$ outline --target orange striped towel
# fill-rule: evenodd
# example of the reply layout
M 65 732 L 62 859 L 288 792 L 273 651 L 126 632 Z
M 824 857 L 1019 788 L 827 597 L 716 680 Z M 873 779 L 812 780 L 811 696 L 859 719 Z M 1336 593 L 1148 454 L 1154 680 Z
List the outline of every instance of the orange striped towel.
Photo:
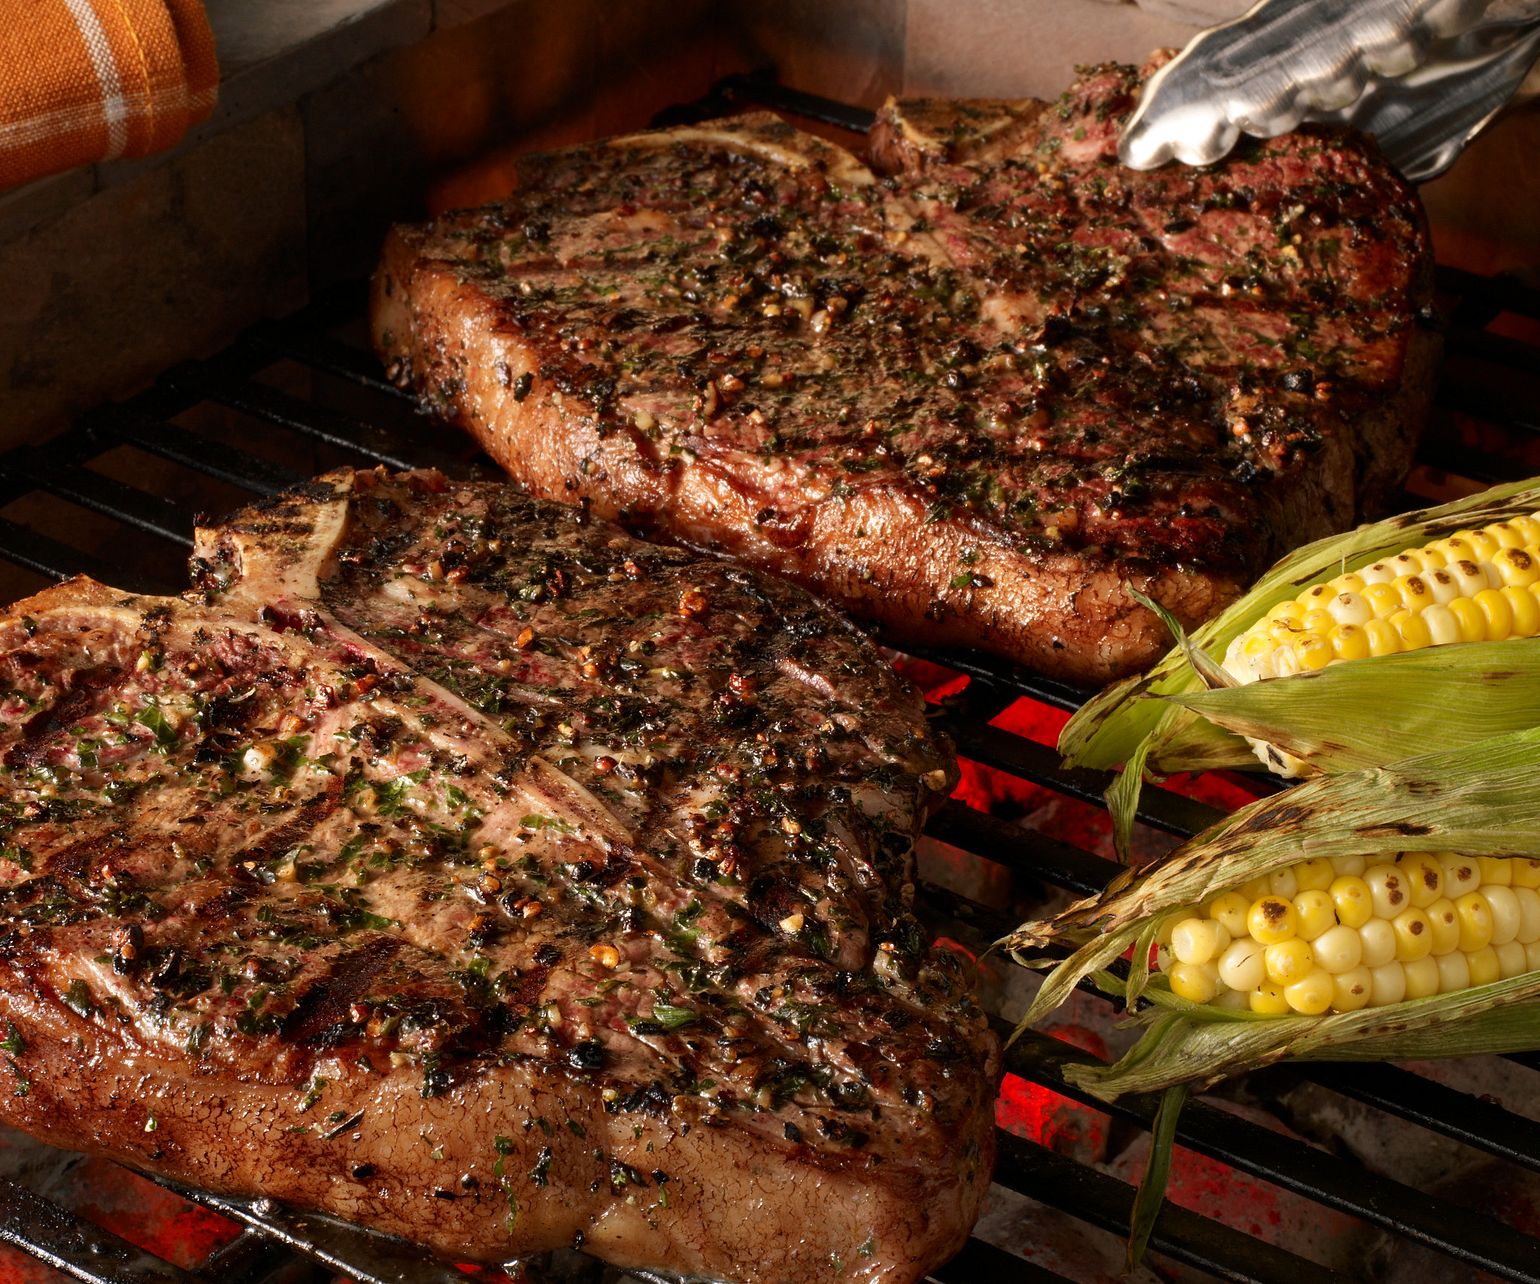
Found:
M 213 39 L 201 0 L 9 0 L 0 33 L 0 188 L 95 161 L 146 154 L 176 144 L 192 124 L 207 117 L 216 100 L 218 73 Z

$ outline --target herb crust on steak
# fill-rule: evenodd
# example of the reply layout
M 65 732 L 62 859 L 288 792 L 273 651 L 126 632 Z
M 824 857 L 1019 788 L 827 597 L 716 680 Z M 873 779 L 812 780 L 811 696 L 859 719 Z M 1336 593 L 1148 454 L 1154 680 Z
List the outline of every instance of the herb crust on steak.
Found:
M 932 947 L 915 917 L 913 841 L 923 816 L 955 779 L 947 745 L 926 726 L 919 697 L 850 624 L 788 584 L 637 539 L 501 484 L 448 482 L 436 474 L 336 473 L 201 532 L 188 599 L 130 597 L 84 580 L 43 592 L 0 617 L 0 1077 L 0 1121 L 220 1192 L 268 1195 L 422 1241 L 454 1260 L 501 1261 L 575 1243 L 613 1262 L 754 1284 L 917 1279 L 962 1245 L 990 1176 L 998 1050 L 955 953 Z
M 1125 592 L 1131 582 L 1192 626 L 1221 607 L 1283 550 L 1350 525 L 1402 479 L 1428 398 L 1437 342 L 1428 324 L 1432 262 L 1417 196 L 1361 134 L 1318 126 L 1242 147 L 1217 166 L 1133 172 L 1116 163 L 1116 136 L 1141 87 L 1132 67 L 1089 68 L 1058 102 L 890 102 L 871 138 L 875 167 L 765 115 L 617 138 L 520 162 L 517 191 L 505 201 L 392 232 L 375 278 L 372 324 L 381 358 L 433 411 L 465 428 L 531 491 L 784 574 L 879 622 L 898 641 L 983 648 L 1060 678 L 1097 683 L 1141 668 L 1167 647 L 1164 629 Z

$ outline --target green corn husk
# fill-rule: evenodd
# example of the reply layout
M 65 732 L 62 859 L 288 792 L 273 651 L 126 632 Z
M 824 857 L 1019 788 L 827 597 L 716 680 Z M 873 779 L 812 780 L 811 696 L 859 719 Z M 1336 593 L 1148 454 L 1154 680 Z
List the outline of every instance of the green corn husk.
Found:
M 1540 972 L 1454 993 L 1351 1013 L 1318 1016 L 1267 1016 L 1188 1003 L 1171 994 L 1163 979 L 1135 966 L 1121 983 L 1107 969 L 1131 946 L 1144 953 L 1162 924 L 1208 898 L 1284 866 L 1310 858 L 1416 851 L 1452 851 L 1471 856 L 1540 856 L 1540 727 L 1383 766 L 1314 778 L 1278 795 L 1239 810 L 1142 872 L 1124 871 L 1101 895 L 1078 902 L 1053 920 L 1026 923 L 1000 943 L 1022 965 L 1051 968 L 1021 1028 L 1059 1006 L 1085 977 L 1132 1005 L 1145 998 L 1148 1030 L 1116 1065 L 1066 1071 L 1086 1089 L 1108 1100 L 1130 1091 L 1153 1091 L 1181 1083 L 1200 1085 L 1281 1059 L 1392 1059 L 1540 1049 Z M 1036 950 L 1072 946 L 1070 957 L 1047 962 Z
M 1466 528 L 1481 526 L 1540 509 L 1540 478 L 1491 489 L 1453 503 L 1405 514 L 1308 545 L 1279 561 L 1238 601 L 1185 638 L 1170 619 L 1178 644 L 1147 673 L 1113 684 L 1085 705 L 1065 726 L 1058 745 L 1066 766 L 1123 770 L 1134 779 L 1121 781 L 1108 797 L 1122 854 L 1144 775 L 1261 766 L 1244 735 L 1279 745 L 1324 771 L 1346 770 L 1394 760 L 1424 732 L 1436 699 L 1450 700 L 1444 709 L 1458 709 L 1475 681 L 1504 690 L 1477 697 L 1487 722 L 1461 717 L 1437 724 L 1439 743 L 1452 745 L 1532 725 L 1540 647 L 1531 640 L 1430 649 L 1431 653 L 1472 651 L 1473 659 L 1443 658 L 1431 663 L 1415 652 L 1332 666 L 1318 672 L 1229 688 L 1206 682 L 1187 655 L 1195 649 L 1217 667 L 1229 643 L 1275 605 L 1337 575 Z M 1345 675 L 1362 667 L 1380 683 L 1378 693 Z M 1358 724 L 1346 741 L 1342 729 L 1350 720 Z M 1494 659 L 1489 645 L 1505 648 Z M 1432 684 L 1418 693 L 1417 682 Z

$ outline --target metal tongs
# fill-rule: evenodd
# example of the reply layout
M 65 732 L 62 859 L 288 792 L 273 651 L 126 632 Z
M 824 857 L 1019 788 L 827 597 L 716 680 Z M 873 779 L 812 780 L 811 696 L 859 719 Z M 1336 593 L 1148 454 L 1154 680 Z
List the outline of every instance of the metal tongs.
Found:
M 1232 149 L 1241 133 L 1272 138 L 1305 121 L 1349 123 L 1375 136 L 1386 154 L 1410 180 L 1421 181 L 1439 175 L 1513 96 L 1540 55 L 1540 0 L 1261 0 L 1239 19 L 1202 32 L 1152 78 L 1120 141 L 1120 159 L 1135 169 L 1151 169 L 1173 158 L 1191 164 L 1215 163 Z

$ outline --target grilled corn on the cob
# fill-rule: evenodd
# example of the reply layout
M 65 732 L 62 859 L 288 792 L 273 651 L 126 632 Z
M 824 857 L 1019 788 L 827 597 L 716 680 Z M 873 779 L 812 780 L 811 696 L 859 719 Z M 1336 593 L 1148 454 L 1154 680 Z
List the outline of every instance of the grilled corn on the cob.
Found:
M 1174 915 L 1156 956 L 1177 997 L 1267 1015 L 1341 1013 L 1461 990 L 1540 969 L 1540 859 L 1463 857 L 1452 853 L 1408 853 L 1377 862 L 1358 856 L 1302 861 L 1211 899 L 1189 915 Z
M 1497 641 L 1540 634 L 1540 515 L 1536 513 L 1461 532 L 1400 553 L 1308 589 L 1293 599 L 1274 606 L 1252 627 L 1234 638 L 1225 652 L 1224 668 L 1241 683 L 1320 669 L 1334 663 L 1459 642 Z

